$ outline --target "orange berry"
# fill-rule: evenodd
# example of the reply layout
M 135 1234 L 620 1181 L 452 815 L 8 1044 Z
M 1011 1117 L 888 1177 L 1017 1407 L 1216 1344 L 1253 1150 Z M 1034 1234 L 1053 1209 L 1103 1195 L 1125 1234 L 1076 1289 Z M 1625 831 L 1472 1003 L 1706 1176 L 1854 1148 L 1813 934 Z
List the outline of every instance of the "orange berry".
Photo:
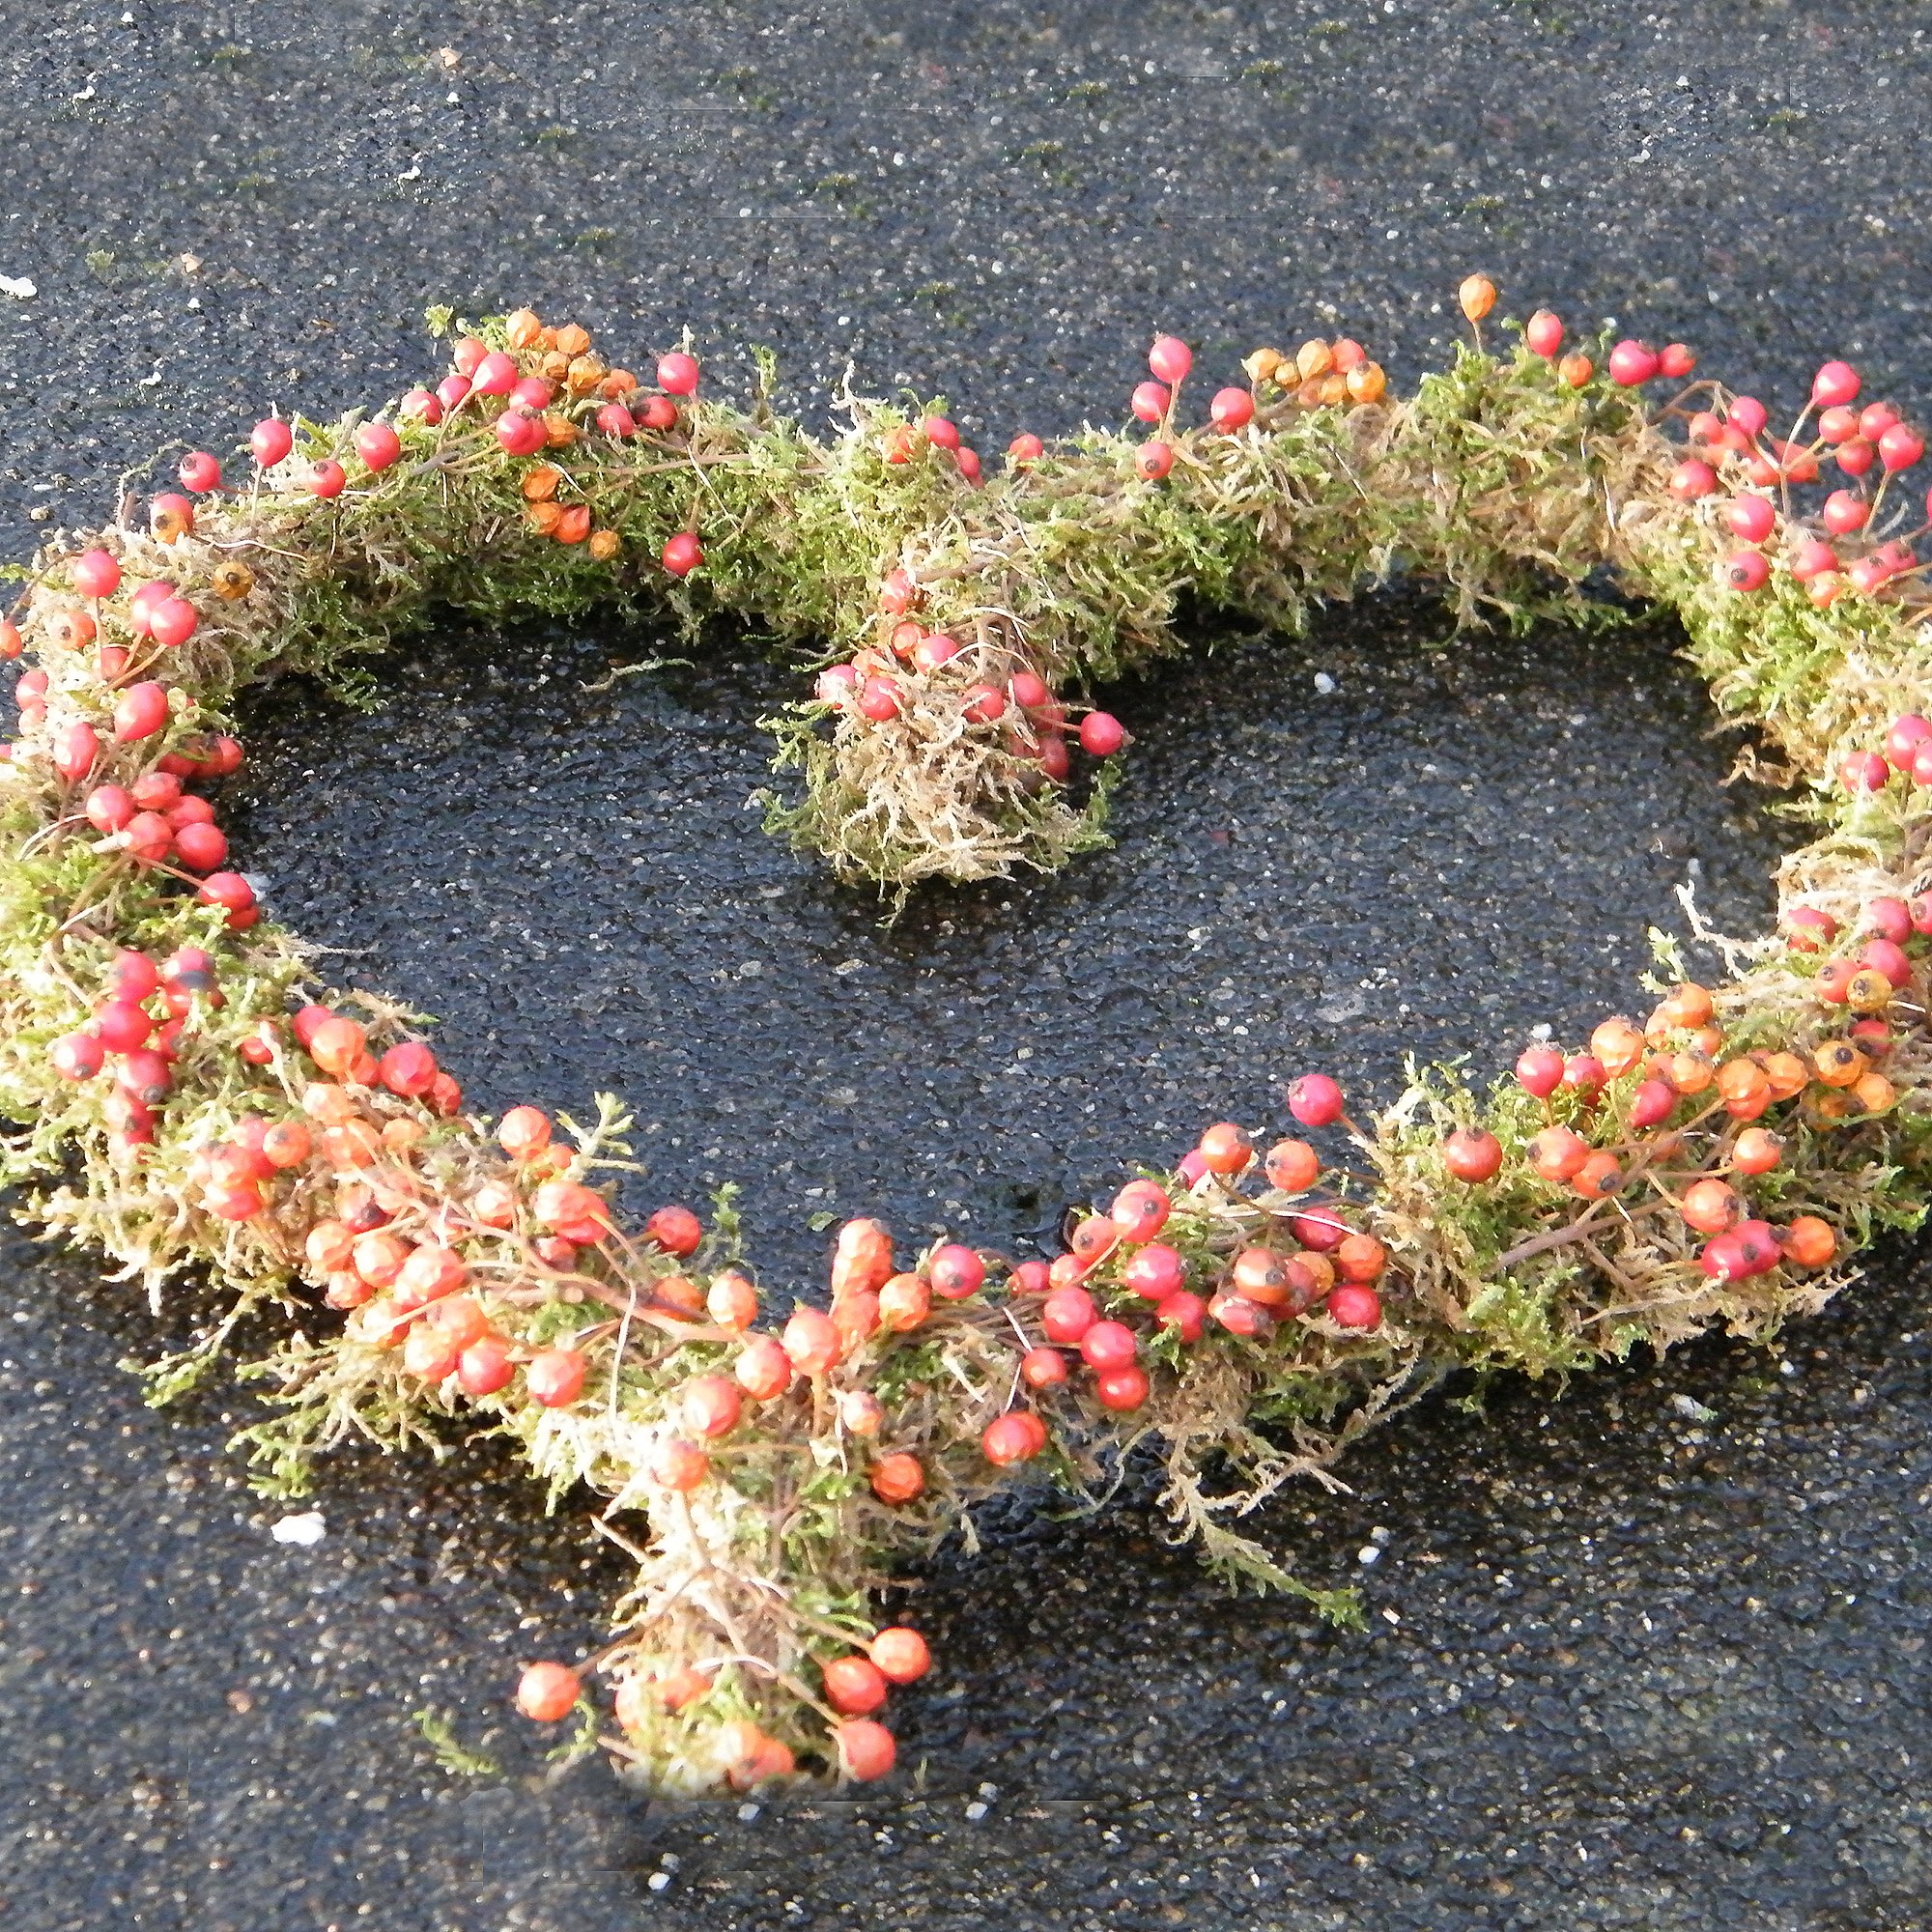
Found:
M 878 1292 L 877 1310 L 880 1323 L 895 1332 L 907 1332 L 919 1326 L 930 1314 L 931 1296 L 928 1283 L 917 1274 L 902 1272 L 890 1278 Z
M 1478 323 L 1492 311 L 1497 297 L 1495 286 L 1487 276 L 1477 273 L 1465 277 L 1459 287 L 1458 299 L 1464 315 L 1473 324 Z
M 1591 1035 L 1590 1049 L 1602 1063 L 1608 1077 L 1615 1078 L 1633 1069 L 1643 1058 L 1645 1042 L 1642 1035 L 1629 1020 L 1619 1017 L 1606 1020 L 1598 1026 Z
M 1835 1256 L 1837 1244 L 1834 1230 L 1819 1216 L 1802 1215 L 1795 1218 L 1783 1232 L 1781 1245 L 1787 1258 L 1800 1266 L 1813 1269 L 1825 1266 Z
M 1811 1073 L 1805 1063 L 1796 1054 L 1781 1051 L 1768 1054 L 1762 1063 L 1775 1100 L 1783 1100 L 1802 1093 L 1810 1082 Z
M 706 1313 L 718 1325 L 743 1331 L 756 1320 L 758 1312 L 758 1294 L 753 1284 L 736 1271 L 727 1271 L 713 1277 L 705 1299 Z
M 1605 1150 L 1589 1155 L 1573 1178 L 1571 1183 L 1573 1192 L 1580 1198 L 1591 1200 L 1606 1199 L 1621 1190 L 1624 1177 L 1616 1157 Z
M 1772 1100 L 1770 1083 L 1763 1069 L 1750 1060 L 1740 1058 L 1727 1062 L 1719 1068 L 1717 1086 L 1727 1111 L 1738 1119 L 1754 1119 L 1762 1113 Z
M 844 1224 L 838 1233 L 831 1271 L 831 1287 L 835 1298 L 858 1290 L 877 1292 L 895 1272 L 891 1232 L 877 1219 L 855 1219 Z
M 1382 1243 L 1374 1236 L 1359 1233 L 1347 1236 L 1334 1250 L 1334 1264 L 1343 1280 L 1355 1283 L 1369 1283 L 1378 1278 L 1386 1266 L 1387 1253 Z
M 341 1016 L 333 1016 L 319 1025 L 311 1036 L 308 1048 L 311 1059 L 326 1072 L 341 1076 L 350 1074 L 366 1050 L 365 1030 L 356 1022 Z
M 1223 1122 L 1210 1126 L 1201 1137 L 1199 1151 L 1204 1164 L 1209 1172 L 1224 1176 L 1241 1173 L 1253 1158 L 1252 1145 L 1246 1132 L 1236 1123 Z
M 1315 1183 L 1321 1172 L 1320 1158 L 1308 1144 L 1300 1140 L 1287 1139 L 1274 1145 L 1265 1155 L 1265 1171 L 1270 1184 L 1286 1192 L 1295 1193 L 1304 1191 Z
M 1543 1179 L 1556 1182 L 1568 1182 L 1580 1170 L 1590 1153 L 1589 1146 L 1570 1128 L 1552 1125 L 1539 1132 L 1530 1143 L 1530 1158 L 1533 1169 Z
M 527 1666 L 521 1675 L 516 1694 L 517 1707 L 524 1716 L 535 1721 L 555 1722 L 568 1716 L 582 1696 L 582 1685 L 577 1673 L 566 1666 L 553 1662 L 538 1662 Z
M 1851 1091 L 1860 1104 L 1866 1112 L 1874 1114 L 1886 1112 L 1896 1100 L 1896 1091 L 1893 1085 L 1885 1075 L 1873 1070 L 1865 1073 L 1855 1083 Z
M 1823 1043 L 1814 1051 L 1813 1060 L 1816 1078 L 1831 1087 L 1851 1087 L 1865 1074 L 1869 1064 L 1864 1054 L 1848 1040 L 1839 1039 Z
M 923 1471 L 917 1458 L 904 1452 L 885 1456 L 872 1464 L 869 1474 L 870 1485 L 880 1499 L 890 1504 L 902 1504 L 916 1499 L 926 1488 Z
M 1380 400 L 1386 389 L 1385 372 L 1378 362 L 1369 360 L 1349 369 L 1345 377 L 1347 392 L 1350 400 L 1358 405 L 1370 405 Z
M 1767 1129 L 1752 1127 L 1740 1134 L 1733 1148 L 1731 1165 L 1740 1172 L 1753 1175 L 1768 1172 L 1779 1165 L 1785 1145 L 1780 1137 Z
M 1744 1205 L 1736 1190 L 1719 1179 L 1709 1177 L 1694 1181 L 1685 1190 L 1681 1206 L 1684 1218 L 1690 1227 L 1703 1234 L 1718 1234 L 1734 1225 L 1743 1216 Z

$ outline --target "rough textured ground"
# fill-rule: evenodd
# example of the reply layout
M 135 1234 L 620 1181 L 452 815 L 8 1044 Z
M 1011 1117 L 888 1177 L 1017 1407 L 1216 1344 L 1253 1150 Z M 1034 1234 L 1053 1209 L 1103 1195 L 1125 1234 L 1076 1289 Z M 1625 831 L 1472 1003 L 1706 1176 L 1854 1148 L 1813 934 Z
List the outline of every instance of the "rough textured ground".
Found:
M 591 1767 L 533 1793 L 542 1746 L 500 1713 L 514 1660 L 589 1642 L 616 1571 L 482 1447 L 434 1470 L 344 1463 L 326 1480 L 320 1546 L 277 1545 L 219 1445 L 244 1396 L 156 1416 L 115 1364 L 173 1332 L 94 1272 L 9 1236 L 0 1356 L 0 1923 L 30 1928 L 1095 1926 L 1917 1928 L 1932 1880 L 1924 1742 L 1932 1286 L 1907 1254 L 1773 1355 L 1710 1345 L 1572 1391 L 1492 1390 L 1486 1419 L 1433 1402 L 1355 1459 L 1350 1496 L 1289 1501 L 1264 1526 L 1314 1577 L 1360 1578 L 1374 1634 L 1332 1636 L 1286 1605 L 1225 1597 L 1133 1502 L 1094 1524 L 1011 1509 L 913 1595 L 941 1663 L 896 1717 L 912 1778 L 858 1802 L 649 1809 Z M 765 8 L 4 5 L 0 61 L 14 136 L 0 268 L 39 293 L 0 299 L 0 508 L 11 551 L 103 506 L 118 472 L 172 440 L 225 449 L 270 400 L 326 412 L 425 370 L 415 317 L 429 300 L 569 311 L 625 346 L 667 346 L 686 324 L 722 381 L 748 338 L 774 343 L 811 411 L 840 379 L 942 387 L 986 444 L 1117 411 L 1152 327 L 1184 328 L 1215 376 L 1254 342 L 1346 327 L 1406 374 L 1432 355 L 1456 275 L 1485 266 L 1514 301 L 1694 340 L 1712 365 L 1791 399 L 1811 358 L 1847 350 L 1904 403 L 1928 396 L 1924 32 L 1891 7 L 1521 5 Z M 1428 606 L 1397 599 L 1289 647 L 1241 640 L 1116 702 L 1142 739 L 1113 852 L 1057 881 L 926 900 L 896 930 L 757 834 L 758 716 L 788 676 L 725 639 L 699 666 L 582 690 L 656 644 L 617 634 L 436 637 L 397 668 L 393 709 L 353 725 L 294 692 L 269 705 L 234 809 L 281 911 L 436 1013 L 476 1095 L 574 1101 L 610 1083 L 637 1101 L 652 1198 L 742 1181 L 772 1281 L 813 1268 L 816 1214 L 882 1205 L 907 1233 L 942 1220 L 1023 1242 L 1047 1236 L 1063 1204 L 1224 1111 L 1269 1118 L 1277 1080 L 1313 1060 L 1384 1086 L 1406 1045 L 1498 1060 L 1531 1026 L 1628 1005 L 1643 936 L 1689 876 L 1720 923 L 1751 924 L 1781 830 L 1759 798 L 1719 788 L 1730 753 L 1658 634 L 1450 642 Z M 475 1784 L 437 1768 L 407 1719 L 427 1706 L 511 1775 Z

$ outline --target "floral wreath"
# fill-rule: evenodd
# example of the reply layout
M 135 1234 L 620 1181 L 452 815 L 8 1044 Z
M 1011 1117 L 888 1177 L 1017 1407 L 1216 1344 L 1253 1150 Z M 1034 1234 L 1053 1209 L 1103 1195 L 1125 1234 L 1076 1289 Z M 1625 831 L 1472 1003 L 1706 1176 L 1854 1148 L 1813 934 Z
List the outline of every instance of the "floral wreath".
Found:
M 1574 348 L 1545 310 L 1498 355 L 1481 338 L 1496 291 L 1475 275 L 1460 291 L 1475 338 L 1403 400 L 1351 340 L 1256 351 L 1195 427 L 1180 418 L 1189 350 L 1160 337 L 1130 405 L 1144 431 L 1015 440 L 993 476 L 941 410 L 844 398 L 845 428 L 823 440 L 772 411 L 767 359 L 748 409 L 703 399 L 688 342 L 642 381 L 527 311 L 454 330 L 451 372 L 374 416 L 261 421 L 245 485 L 195 451 L 171 491 L 36 557 L 0 651 L 34 659 L 14 687 L 22 725 L 0 772 L 0 1112 L 17 1122 L 0 1176 L 34 1185 L 25 1212 L 159 1293 L 193 1269 L 233 1297 L 193 1348 L 148 1370 L 161 1399 L 205 1374 L 246 1313 L 276 1314 L 270 1417 L 242 1434 L 266 1488 L 296 1493 L 318 1451 L 346 1436 L 432 1445 L 452 1419 L 512 1436 L 554 1501 L 582 1486 L 638 1571 L 610 1645 L 585 1665 L 528 1664 L 517 1702 L 662 1789 L 745 1788 L 811 1768 L 860 1780 L 887 1775 L 896 1747 L 878 1712 L 930 1662 L 918 1631 L 876 1623 L 875 1592 L 1015 1473 L 1089 1490 L 1134 1444 L 1159 1444 L 1172 1523 L 1221 1570 L 1353 1615 L 1230 1524 L 1456 1368 L 1554 1377 L 1721 1326 L 1758 1340 L 1827 1300 L 1878 1227 L 1916 1225 L 1928 1200 L 1924 943 L 1932 928 L 1930 595 L 1895 478 L 1922 455 L 1921 438 L 1833 361 L 1782 439 L 1758 401 L 1699 379 L 1683 345 Z M 1058 865 L 1096 841 L 1126 733 L 1082 691 L 1173 649 L 1183 597 L 1283 629 L 1399 570 L 1445 585 L 1463 620 L 1584 611 L 1591 579 L 1674 612 L 1720 707 L 1754 725 L 1817 835 L 1779 867 L 1780 932 L 1752 946 L 1720 939 L 1726 982 L 1697 985 L 1662 934 L 1648 1015 L 1605 1018 L 1577 1052 L 1535 1044 L 1485 1094 L 1452 1068 L 1415 1066 L 1395 1104 L 1357 1122 L 1324 1074 L 1288 1087 L 1296 1135 L 1264 1148 L 1236 1123 L 1212 1123 L 1174 1170 L 1140 1169 L 1049 1264 L 949 1240 L 909 1256 L 871 1219 L 838 1232 L 826 1307 L 754 1287 L 726 1197 L 709 1224 L 677 1206 L 626 1232 L 597 1183 L 629 1153 L 615 1098 L 584 1125 L 524 1106 L 483 1122 L 400 1005 L 329 990 L 228 859 L 209 788 L 242 763 L 235 710 L 247 687 L 299 669 L 362 698 L 361 660 L 445 605 L 494 617 L 630 601 L 682 623 L 738 615 L 821 659 L 815 686 L 778 721 L 778 763 L 803 779 L 771 824 L 885 893 Z

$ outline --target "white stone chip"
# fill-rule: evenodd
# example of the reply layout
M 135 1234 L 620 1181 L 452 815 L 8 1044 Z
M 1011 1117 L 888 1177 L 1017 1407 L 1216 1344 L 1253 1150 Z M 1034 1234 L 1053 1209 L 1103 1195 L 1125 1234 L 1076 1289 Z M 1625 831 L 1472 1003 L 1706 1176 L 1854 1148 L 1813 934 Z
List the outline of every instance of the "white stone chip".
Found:
M 326 1522 L 322 1512 L 317 1510 L 283 1518 L 270 1526 L 270 1535 L 277 1543 L 307 1548 L 320 1544 L 326 1534 Z

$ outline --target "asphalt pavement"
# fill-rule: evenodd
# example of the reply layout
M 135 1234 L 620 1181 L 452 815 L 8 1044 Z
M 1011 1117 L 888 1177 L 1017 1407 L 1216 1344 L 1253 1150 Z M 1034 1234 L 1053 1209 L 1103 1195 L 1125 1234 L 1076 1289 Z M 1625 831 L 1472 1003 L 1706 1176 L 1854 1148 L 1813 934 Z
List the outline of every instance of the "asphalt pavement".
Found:
M 349 1456 L 322 1478 L 319 1542 L 284 1541 L 221 1444 L 254 1397 L 227 1387 L 157 1414 L 121 1365 L 185 1333 L 193 1303 L 155 1316 L 91 1264 L 8 1236 L 0 1374 L 0 1925 L 55 1929 L 983 1927 L 1916 1929 L 1932 1889 L 1924 1742 L 1932 1283 L 1910 1249 L 1773 1351 L 1710 1343 L 1558 1390 L 1509 1384 L 1430 1400 L 1354 1456 L 1347 1493 L 1286 1498 L 1258 1532 L 1314 1580 L 1360 1585 L 1371 1633 L 1325 1632 L 1292 1604 L 1229 1595 L 1165 1544 L 1143 1487 L 1096 1520 L 1006 1506 L 908 1583 L 937 1667 L 895 1707 L 906 1776 L 859 1797 L 652 1806 L 591 1764 L 546 1783 L 542 1740 L 504 1710 L 517 1660 L 588 1647 L 622 1570 L 489 1444 L 456 1444 L 442 1465 Z M 12 185 L 0 230 L 0 513 L 11 555 L 110 506 L 121 473 L 173 445 L 228 449 L 270 402 L 322 413 L 401 388 L 434 367 L 418 321 L 429 302 L 573 316 L 634 356 L 691 331 L 713 381 L 741 384 L 753 342 L 778 350 L 794 407 L 822 421 L 841 380 L 943 392 L 981 446 L 1119 416 L 1151 331 L 1180 330 L 1215 378 L 1254 344 L 1346 328 L 1406 380 L 1440 354 L 1460 274 L 1487 269 L 1513 308 L 1692 341 L 1710 368 L 1792 403 L 1816 358 L 1845 352 L 1903 406 L 1932 408 L 1925 32 L 1910 8 L 1697 4 L 826 7 L 0 5 Z M 1735 749 L 1660 628 L 1456 639 L 1427 598 L 1398 590 L 1286 642 L 1203 628 L 1197 655 L 1109 698 L 1139 738 L 1108 851 L 1051 880 L 922 895 L 898 925 L 758 831 L 764 715 L 796 676 L 722 633 L 694 652 L 613 627 L 436 631 L 396 653 L 387 710 L 360 719 L 293 686 L 263 700 L 228 812 L 279 914 L 332 948 L 337 974 L 416 1001 L 479 1103 L 632 1101 L 644 1206 L 737 1183 L 767 1281 L 815 1279 L 827 1216 L 880 1209 L 910 1238 L 939 1225 L 1023 1252 L 1050 1242 L 1062 1209 L 1225 1114 L 1272 1123 L 1283 1078 L 1316 1065 L 1385 1096 L 1407 1051 L 1500 1066 L 1540 1021 L 1570 1033 L 1634 1002 L 1648 924 L 1682 927 L 1681 885 L 1721 927 L 1753 929 L 1790 825 L 1728 774 Z M 495 1776 L 440 1763 L 411 1715 L 427 1710 Z

